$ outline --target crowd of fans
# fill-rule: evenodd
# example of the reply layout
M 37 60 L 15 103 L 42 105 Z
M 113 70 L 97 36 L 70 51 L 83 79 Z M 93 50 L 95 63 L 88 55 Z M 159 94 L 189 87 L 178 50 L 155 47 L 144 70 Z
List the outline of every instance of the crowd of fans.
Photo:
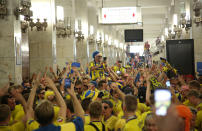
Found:
M 202 131 L 202 89 L 200 84 L 202 84 L 202 78 L 200 75 L 194 76 L 183 76 L 176 73 L 176 70 L 170 68 L 164 59 L 161 64 L 153 64 L 151 68 L 145 66 L 134 68 L 129 65 L 123 66 L 122 61 L 118 61 L 114 66 L 110 67 L 107 64 L 107 58 L 102 59 L 102 54 L 96 51 L 93 54 L 94 61 L 90 62 L 85 72 L 79 63 L 66 63 L 66 67 L 61 70 L 57 66 L 57 71 L 53 71 L 51 66 L 48 72 L 48 67 L 43 71 L 34 73 L 31 79 L 25 79 L 21 85 L 17 85 L 12 82 L 11 76 L 9 76 L 9 83 L 4 87 L 0 88 L 0 131 L 75 131 L 147 131 Z M 171 104 L 165 116 L 158 116 L 155 112 L 155 108 L 154 91 L 159 88 L 166 88 L 171 91 L 172 97 Z M 166 83 L 167 79 L 171 82 L 171 86 L 167 88 Z

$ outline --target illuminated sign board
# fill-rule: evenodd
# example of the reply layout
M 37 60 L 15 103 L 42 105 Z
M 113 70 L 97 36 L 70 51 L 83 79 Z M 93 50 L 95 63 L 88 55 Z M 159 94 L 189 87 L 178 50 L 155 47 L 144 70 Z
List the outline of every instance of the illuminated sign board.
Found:
M 142 22 L 141 9 L 142 8 L 136 7 L 122 7 L 118 8 L 102 8 L 99 18 L 99 23 L 104 24 L 129 24 Z

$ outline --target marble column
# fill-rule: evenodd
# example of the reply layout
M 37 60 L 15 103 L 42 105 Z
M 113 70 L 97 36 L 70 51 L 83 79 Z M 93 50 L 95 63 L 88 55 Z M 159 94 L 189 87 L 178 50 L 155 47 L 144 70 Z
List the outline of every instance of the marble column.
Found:
M 188 2 L 191 2 L 187 4 L 190 4 L 191 10 L 191 17 L 193 21 L 192 24 L 192 36 L 194 40 L 194 50 L 195 54 L 194 52 L 195 58 L 195 66 L 197 62 L 202 62 L 202 24 L 201 24 L 198 26 L 196 25 L 194 21 L 195 17 L 193 10 L 193 2 L 192 0 Z M 200 15 L 202 19 L 202 8 L 201 10 L 201 14 Z M 202 4 L 202 0 L 200 0 L 201 2 Z
M 35 26 L 33 30 L 34 31 L 29 30 L 29 38 L 30 58 L 30 75 L 32 75 L 32 73 L 41 71 L 43 72 L 46 66 L 51 66 L 55 68 L 56 66 L 56 38 L 55 19 L 55 1 L 53 0 L 42 0 L 44 1 L 38 0 L 32 0 L 32 9 L 34 13 L 34 14 L 33 18 L 35 22 L 38 17 L 42 23 L 45 20 L 43 19 L 47 19 L 48 25 L 46 31 L 37 31 Z
M 9 12 L 9 13 L 4 19 L 0 19 L 0 38 L 1 36 L 0 41 L 0 88 L 8 82 L 8 75 L 11 74 L 13 78 L 13 81 L 17 84 L 21 84 L 22 80 L 22 64 L 21 45 L 21 25 L 19 20 L 16 20 L 16 18 L 13 13 L 14 9 L 19 6 L 19 0 L 14 0 L 10 1 L 6 1 L 8 2 L 7 5 Z
M 60 68 L 65 67 L 67 61 L 68 62 L 73 62 L 75 57 L 74 55 L 75 47 L 74 43 L 75 41 L 73 32 L 74 30 L 75 11 L 75 1 L 73 0 L 55 0 L 56 6 L 57 9 L 57 6 L 62 6 L 64 10 L 64 22 L 65 26 L 70 25 L 71 27 L 71 31 L 72 31 L 71 35 L 63 38 L 64 37 L 56 37 L 56 44 L 57 60 L 57 64 Z M 57 18 L 57 15 L 56 16 Z M 57 24 L 57 21 L 56 22 Z

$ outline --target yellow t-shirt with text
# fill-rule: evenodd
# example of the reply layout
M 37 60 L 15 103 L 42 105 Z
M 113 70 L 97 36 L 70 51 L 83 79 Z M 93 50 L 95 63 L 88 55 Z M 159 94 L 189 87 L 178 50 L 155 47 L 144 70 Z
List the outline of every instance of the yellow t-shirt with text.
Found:
M 100 65 L 101 64 L 96 64 L 95 61 L 93 61 L 89 63 L 89 68 L 91 69 L 92 67 L 97 66 L 101 66 L 97 69 L 93 71 L 91 70 L 90 71 L 90 73 L 92 80 L 95 80 L 99 78 L 104 79 L 105 79 L 105 73 L 104 75 L 105 71 L 104 72 L 105 68 L 105 65 L 104 64 Z

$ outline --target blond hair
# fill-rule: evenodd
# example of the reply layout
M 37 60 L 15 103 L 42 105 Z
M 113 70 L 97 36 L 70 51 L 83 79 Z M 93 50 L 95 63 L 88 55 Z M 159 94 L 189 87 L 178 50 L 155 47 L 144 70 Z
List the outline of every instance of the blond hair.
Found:
M 52 103 L 46 100 L 43 100 L 35 109 L 35 115 L 37 122 L 38 122 L 42 125 L 44 125 L 51 124 L 53 120 L 54 116 L 54 109 Z

